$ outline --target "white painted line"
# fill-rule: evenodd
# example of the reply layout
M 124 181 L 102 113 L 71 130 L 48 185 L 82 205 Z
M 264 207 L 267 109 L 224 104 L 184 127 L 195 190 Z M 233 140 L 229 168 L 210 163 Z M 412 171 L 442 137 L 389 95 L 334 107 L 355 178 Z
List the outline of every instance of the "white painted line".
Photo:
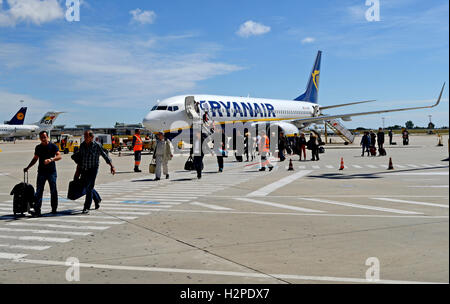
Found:
M 276 182 L 273 183 L 266 186 L 249 194 L 247 194 L 247 198 L 248 197 L 257 196 L 255 197 L 265 196 L 272 192 L 289 184 L 298 179 L 307 175 L 314 171 L 308 170 L 302 170 L 298 172 L 281 179 Z
M 214 205 L 201 203 L 199 202 L 193 202 L 189 204 L 199 206 L 216 210 L 234 210 L 229 208 L 228 208 Z
M 0 243 L 0 248 L 5 248 L 16 249 L 31 250 L 42 251 L 51 248 L 51 246 L 37 246 L 19 245 L 1 244 Z
M 429 185 L 427 186 L 407 186 L 410 188 L 449 188 L 449 185 Z
M 383 174 L 397 175 L 401 175 L 401 176 L 405 175 L 410 176 L 414 175 L 421 176 L 434 176 L 432 175 L 444 176 L 449 175 L 449 174 L 448 170 L 447 172 L 413 172 L 395 173 L 385 173 Z
M 150 205 L 145 207 L 147 208 L 143 208 L 137 207 L 139 208 L 121 207 L 110 207 L 103 206 L 102 205 L 101 210 L 114 210 L 133 211 L 153 211 L 153 209 L 158 208 L 169 208 L 173 207 L 172 205 L 166 206 L 168 205 L 162 205 L 158 204 L 156 205 Z
M 448 219 L 450 216 L 439 216 L 417 215 L 382 215 L 376 214 L 372 215 L 362 214 L 338 214 L 316 213 L 304 213 L 282 212 L 258 212 L 236 211 L 224 211 L 202 210 L 194 210 L 168 209 L 166 210 L 159 210 L 162 212 L 190 213 L 213 213 L 226 215 L 227 214 L 233 215 L 237 214 L 242 215 L 266 215 L 271 216 L 276 215 L 289 216 L 293 216 L 332 217 L 336 217 L 373 218 L 382 218 L 405 219 L 417 218 L 424 219 Z
M 12 236 L 0 235 L 0 239 L 13 239 L 27 241 L 49 242 L 64 243 L 72 241 L 72 239 L 66 238 L 59 238 L 47 237 L 27 236 Z
M 312 165 L 312 168 L 315 169 L 320 169 L 320 166 L 314 165 Z
M 361 169 L 362 167 L 358 165 L 351 165 L 356 168 Z
M 312 201 L 322 203 L 329 204 L 338 205 L 356 208 L 372 210 L 387 212 L 401 214 L 424 214 L 422 213 L 414 212 L 395 209 L 378 207 L 372 206 L 363 205 L 350 203 L 333 201 L 329 200 L 310 198 L 299 198 L 302 200 Z
M 306 169 L 306 166 L 299 166 L 300 169 Z
M 436 207 L 447 208 L 448 210 L 449 206 L 447 205 L 423 202 L 411 201 L 402 200 L 389 198 L 383 198 L 377 197 L 379 198 L 370 198 L 376 200 L 387 201 L 391 202 L 409 204 L 420 205 Z
M 132 220 L 137 219 L 137 217 L 127 216 L 105 216 L 89 215 L 88 218 L 90 219 L 94 218 L 105 219 L 110 219 L 127 220 Z M 82 218 L 86 219 L 87 218 L 86 215 L 70 215 L 70 218 Z
M 31 218 L 27 220 L 30 221 L 51 222 L 77 223 L 82 224 L 86 224 L 86 223 L 90 224 L 111 225 L 117 225 L 125 223 L 124 221 L 101 221 L 81 220 L 74 219 L 58 218 Z
M 160 198 L 152 196 L 148 196 L 144 197 L 126 197 L 118 199 L 114 199 L 115 202 L 116 201 L 122 202 L 123 201 L 148 201 L 167 202 L 188 202 L 192 200 L 190 199 L 182 199 L 162 198 L 160 196 Z M 113 200 L 107 200 L 109 201 L 113 201 Z
M 325 212 L 323 211 L 310 209 L 287 205 L 277 203 L 273 203 L 264 201 L 257 200 L 245 198 L 236 198 L 236 200 L 239 200 L 257 204 L 270 206 L 280 208 L 298 211 L 303 212 L 321 213 Z
M 8 253 L 0 252 L 0 259 L 5 259 L 14 260 L 21 259 L 27 256 L 27 254 L 22 254 Z
M 275 278 L 305 281 L 321 281 L 336 282 L 369 283 L 400 284 L 449 284 L 446 282 L 421 282 L 411 281 L 389 280 L 380 280 L 373 282 L 366 279 L 360 278 L 328 277 L 330 276 L 311 276 L 287 274 L 267 274 L 252 272 L 248 273 L 242 272 L 222 271 L 212 270 L 190 269 L 172 268 L 147 267 L 135 266 L 113 265 L 80 263 L 79 267 L 85 268 L 106 269 L 110 270 L 133 271 L 151 272 L 174 273 L 180 273 L 206 275 L 233 276 L 237 277 L 260 278 L 271 279 Z M 15 256 L 13 257 L 8 257 L 15 262 L 41 265 L 60 266 L 67 268 L 65 261 L 33 260 Z
M 115 211 L 108 211 L 107 214 L 111 214 L 128 215 L 147 215 L 152 214 L 149 212 L 125 212 L 119 211 L 121 212 Z M 151 211 L 159 211 L 164 209 L 155 209 Z
M 332 169 L 335 167 L 331 165 L 326 165 L 326 168 Z
M 12 223 L 8 223 L 5 225 L 16 226 L 24 226 L 45 227 L 51 228 L 66 229 L 70 229 L 89 230 L 105 230 L 111 227 L 107 226 L 78 226 L 68 225 L 48 224 L 34 223 L 30 223 L 10 222 Z
M 373 168 L 375 169 L 378 168 L 374 165 L 366 165 L 368 168 Z
M 46 230 L 25 229 L 15 228 L 8 228 L 0 227 L 0 231 L 13 232 L 27 232 L 37 234 L 56 234 L 67 235 L 86 236 L 87 236 L 93 233 L 90 232 L 78 232 L 66 231 Z
M 407 166 L 414 168 L 421 168 L 419 166 L 412 164 L 407 164 Z
M 421 166 L 426 167 L 434 167 L 432 165 L 426 164 L 421 164 Z

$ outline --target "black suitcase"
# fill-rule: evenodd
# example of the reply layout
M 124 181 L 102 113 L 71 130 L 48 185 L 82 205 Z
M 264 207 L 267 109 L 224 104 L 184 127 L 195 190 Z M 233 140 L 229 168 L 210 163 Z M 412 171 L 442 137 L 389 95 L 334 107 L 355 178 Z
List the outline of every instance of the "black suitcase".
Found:
M 16 185 L 11 191 L 10 195 L 14 195 L 13 200 L 13 211 L 14 215 L 19 213 L 23 215 L 25 212 L 29 212 L 30 208 L 34 208 L 35 195 L 35 191 L 33 186 L 28 183 L 28 173 L 24 173 L 24 182 Z
M 384 148 L 380 148 L 379 151 L 379 155 L 382 156 L 386 156 L 387 154 L 385 149 Z
M 77 179 L 70 182 L 67 194 L 67 199 L 72 200 L 76 200 L 86 194 L 86 189 L 83 183 L 80 179 Z
M 319 153 L 321 154 L 325 153 L 325 148 L 321 146 L 319 148 Z

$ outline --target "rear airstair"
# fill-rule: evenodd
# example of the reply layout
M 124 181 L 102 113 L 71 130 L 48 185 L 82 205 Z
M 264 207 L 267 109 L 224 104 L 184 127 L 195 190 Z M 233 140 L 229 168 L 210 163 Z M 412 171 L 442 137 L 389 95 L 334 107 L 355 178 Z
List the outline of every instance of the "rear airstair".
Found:
M 328 126 L 338 135 L 346 142 L 352 144 L 355 138 L 355 135 L 346 128 L 339 120 L 335 119 L 325 120 L 326 125 Z

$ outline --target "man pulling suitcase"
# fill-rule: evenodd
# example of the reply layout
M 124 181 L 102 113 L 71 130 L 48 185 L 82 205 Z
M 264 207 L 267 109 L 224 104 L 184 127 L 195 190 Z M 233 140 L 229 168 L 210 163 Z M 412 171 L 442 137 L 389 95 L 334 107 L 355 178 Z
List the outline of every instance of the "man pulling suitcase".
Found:
M 57 180 L 57 174 L 55 162 L 60 160 L 62 158 L 58 148 L 56 145 L 50 142 L 47 131 L 43 131 L 39 133 L 39 136 L 41 143 L 35 147 L 35 154 L 29 165 L 22 170 L 26 173 L 35 163 L 39 161 L 36 191 L 35 197 L 34 212 L 31 212 L 33 216 L 40 217 L 41 213 L 42 199 L 45 183 L 48 182 L 50 187 L 51 195 L 51 200 L 52 214 L 56 214 L 58 205 Z

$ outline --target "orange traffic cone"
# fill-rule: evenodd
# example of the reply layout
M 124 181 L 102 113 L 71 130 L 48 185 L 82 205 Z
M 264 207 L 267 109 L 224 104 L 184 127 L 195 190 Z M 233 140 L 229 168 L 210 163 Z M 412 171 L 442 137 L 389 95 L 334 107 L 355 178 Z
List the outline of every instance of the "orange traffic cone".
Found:
M 341 158 L 341 162 L 339 170 L 344 170 L 344 161 L 342 156 Z
M 438 135 L 439 141 L 438 140 L 438 145 L 436 146 L 443 146 L 442 140 L 442 136 L 440 135 Z
M 292 160 L 293 159 L 290 159 L 288 171 L 294 171 Z
M 389 161 L 389 165 L 388 170 L 394 170 L 393 163 L 392 162 L 392 158 L 390 157 Z

